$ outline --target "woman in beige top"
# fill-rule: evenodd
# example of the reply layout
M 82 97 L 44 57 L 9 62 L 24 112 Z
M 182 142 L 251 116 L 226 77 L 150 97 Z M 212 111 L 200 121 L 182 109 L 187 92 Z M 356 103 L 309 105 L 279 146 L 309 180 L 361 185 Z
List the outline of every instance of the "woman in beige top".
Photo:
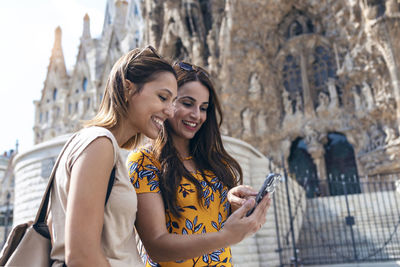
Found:
M 119 148 L 130 149 L 134 148 L 140 140 L 142 134 L 150 138 L 156 138 L 166 119 L 172 115 L 172 103 L 177 94 L 176 74 L 170 64 L 160 57 L 151 46 L 142 50 L 136 49 L 129 52 L 116 62 L 108 78 L 103 99 L 97 114 L 92 120 L 86 123 L 85 128 L 73 136 L 59 163 L 51 193 L 51 204 L 49 216 L 52 244 L 51 257 L 54 261 L 53 266 L 62 266 L 67 263 L 68 267 L 79 266 L 142 266 L 136 247 L 133 225 L 136 218 L 137 200 L 135 192 L 130 184 L 124 160 L 119 154 Z M 105 205 L 106 194 L 111 171 L 116 166 L 115 179 L 109 199 Z

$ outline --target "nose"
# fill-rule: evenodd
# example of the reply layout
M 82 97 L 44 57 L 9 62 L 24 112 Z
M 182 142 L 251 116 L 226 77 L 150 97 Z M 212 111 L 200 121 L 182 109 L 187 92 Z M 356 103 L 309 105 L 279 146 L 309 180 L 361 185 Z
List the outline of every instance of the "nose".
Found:
M 191 114 L 190 112 L 190 117 L 196 120 L 199 120 L 200 116 L 200 108 L 196 107 L 193 107 Z

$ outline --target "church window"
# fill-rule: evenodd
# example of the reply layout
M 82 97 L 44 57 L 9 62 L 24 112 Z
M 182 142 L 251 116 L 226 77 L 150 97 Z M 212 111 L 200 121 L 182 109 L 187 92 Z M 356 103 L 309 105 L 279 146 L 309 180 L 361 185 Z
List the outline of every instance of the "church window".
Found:
M 49 118 L 49 113 L 50 112 L 46 111 L 45 116 L 45 122 L 48 122 Z
M 90 107 L 91 102 L 91 98 L 89 97 L 88 96 L 86 103 L 86 108 L 89 109 Z
M 41 111 L 39 117 L 39 122 L 42 123 L 43 121 L 43 114 Z
M 77 101 L 75 104 L 75 112 L 78 112 L 79 104 Z
M 315 28 L 313 23 L 311 19 L 302 12 L 297 10 L 296 9 L 293 13 L 287 16 L 287 21 L 283 23 L 285 24 L 287 28 L 285 29 L 286 33 L 285 32 L 287 40 L 288 39 L 305 34 L 313 33 L 315 32 Z M 290 22 L 288 21 L 293 20 Z
M 69 103 L 68 106 L 68 114 L 71 114 L 72 112 L 72 103 Z
M 53 91 L 53 100 L 54 102 L 57 98 L 57 88 L 54 88 Z
M 313 57 L 314 61 L 312 63 L 311 71 L 310 75 L 311 87 L 313 88 L 312 92 L 312 96 L 315 109 L 318 104 L 317 98 L 320 92 L 328 93 L 328 85 L 327 87 L 328 78 L 335 78 L 336 74 L 335 67 L 332 56 L 327 49 L 322 46 L 317 46 L 314 50 Z
M 299 57 L 295 57 L 292 55 L 287 55 L 282 70 L 283 80 L 283 84 L 285 89 L 289 94 L 289 99 L 287 99 L 291 102 L 292 108 L 292 112 L 296 112 L 296 106 L 299 107 L 302 105 L 296 101 L 300 101 L 302 97 L 302 81 L 300 65 L 299 61 Z
M 86 77 L 85 77 L 82 82 L 82 86 L 83 92 L 86 92 L 87 91 L 87 87 L 88 81 Z
M 137 16 L 139 16 L 139 12 L 138 7 L 135 3 L 134 8 L 134 14 Z
M 303 31 L 303 27 L 302 26 L 298 21 L 295 21 L 290 25 L 289 30 L 289 36 L 291 37 L 300 35 L 304 33 Z
M 288 55 L 285 60 L 285 62 L 282 71 L 284 80 L 284 84 L 285 88 L 289 93 L 294 92 L 300 91 L 302 90 L 301 85 L 301 74 L 299 60 L 298 58 L 293 56 L 294 55 Z

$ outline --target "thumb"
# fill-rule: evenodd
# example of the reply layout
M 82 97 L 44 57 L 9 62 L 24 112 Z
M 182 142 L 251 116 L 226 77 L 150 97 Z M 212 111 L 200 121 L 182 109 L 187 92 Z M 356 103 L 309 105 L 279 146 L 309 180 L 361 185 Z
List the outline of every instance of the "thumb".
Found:
M 255 200 L 252 198 L 247 200 L 246 200 L 242 206 L 234 212 L 231 216 L 234 215 L 240 218 L 244 217 L 249 210 L 253 208 L 255 204 Z

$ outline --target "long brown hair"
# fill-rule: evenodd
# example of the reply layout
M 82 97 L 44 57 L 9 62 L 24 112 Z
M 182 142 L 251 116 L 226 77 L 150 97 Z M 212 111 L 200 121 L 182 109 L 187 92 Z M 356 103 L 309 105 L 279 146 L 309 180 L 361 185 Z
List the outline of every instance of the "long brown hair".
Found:
M 221 107 L 216 92 L 207 72 L 200 67 L 181 62 L 174 65 L 174 69 L 177 73 L 178 89 L 186 83 L 193 81 L 198 81 L 208 89 L 209 93 L 209 102 L 207 110 L 207 118 L 199 130 L 189 142 L 189 152 L 193 159 L 199 172 L 204 178 L 206 170 L 212 171 L 221 182 L 230 189 L 243 181 L 243 177 L 241 168 L 237 161 L 232 158 L 225 150 L 221 138 L 220 127 L 223 119 Z M 157 141 L 153 147 L 153 151 L 158 158 L 161 164 L 160 177 L 160 187 L 165 205 L 175 216 L 180 217 L 180 207 L 177 206 L 177 200 L 178 188 L 183 176 L 195 185 L 197 189 L 197 199 L 202 206 L 202 187 L 200 183 L 184 166 L 173 143 L 171 136 L 171 128 L 167 120 L 165 124 L 165 133 Z M 204 180 L 209 183 L 207 179 Z
M 128 95 L 127 88 L 126 79 L 135 84 L 137 89 L 134 94 L 140 93 L 145 83 L 153 81 L 157 78 L 157 74 L 161 72 L 171 72 L 176 78 L 176 73 L 169 62 L 162 58 L 160 56 L 153 47 L 148 46 L 142 49 L 135 49 L 122 56 L 114 65 L 108 77 L 103 97 L 98 112 L 95 117 L 84 124 L 85 127 L 94 126 L 104 127 L 108 129 L 114 129 L 119 127 L 121 119 L 127 118 L 129 102 L 127 100 Z M 121 148 L 132 149 L 136 147 L 142 138 L 142 134 L 138 133 L 130 138 Z

